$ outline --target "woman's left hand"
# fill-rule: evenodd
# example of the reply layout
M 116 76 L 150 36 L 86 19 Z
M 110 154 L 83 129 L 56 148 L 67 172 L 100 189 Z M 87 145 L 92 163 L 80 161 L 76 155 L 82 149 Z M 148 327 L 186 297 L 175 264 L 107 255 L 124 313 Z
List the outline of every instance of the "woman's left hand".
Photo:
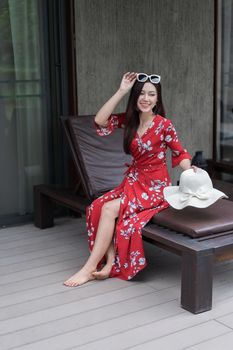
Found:
M 195 173 L 196 172 L 198 171 L 196 170 L 200 169 L 196 166 L 194 165 L 191 165 L 190 169 L 193 169 Z

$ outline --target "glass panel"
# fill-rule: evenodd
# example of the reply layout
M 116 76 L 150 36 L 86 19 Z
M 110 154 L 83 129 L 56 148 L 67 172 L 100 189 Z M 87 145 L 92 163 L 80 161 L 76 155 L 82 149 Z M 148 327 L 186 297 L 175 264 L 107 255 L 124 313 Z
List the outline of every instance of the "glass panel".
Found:
M 218 62 L 219 62 L 218 75 L 217 79 L 220 83 L 218 87 L 218 103 L 217 110 L 218 114 L 217 123 L 217 160 L 220 161 L 229 162 L 233 164 L 233 0 L 219 1 L 218 15 L 219 17 L 219 33 Z
M 0 197 L 0 223 L 6 215 L 21 216 L 32 213 L 33 209 L 33 185 L 49 182 L 49 148 L 47 135 L 48 127 L 49 96 L 48 91 L 48 76 L 45 52 L 47 52 L 45 37 L 43 32 L 44 28 L 43 17 L 40 6 L 42 2 L 38 0 L 0 0 L 0 77 L 0 162 L 1 166 Z

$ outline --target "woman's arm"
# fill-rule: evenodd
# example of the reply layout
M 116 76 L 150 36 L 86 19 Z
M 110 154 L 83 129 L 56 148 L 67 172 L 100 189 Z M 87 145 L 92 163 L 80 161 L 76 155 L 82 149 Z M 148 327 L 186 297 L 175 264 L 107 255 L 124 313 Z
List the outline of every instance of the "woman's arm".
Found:
M 187 150 L 183 148 L 178 139 L 178 137 L 175 129 L 170 120 L 167 119 L 165 123 L 164 135 L 165 141 L 167 145 L 172 151 L 172 167 L 174 167 L 178 165 L 184 170 L 193 169 L 196 173 L 197 167 L 193 165 L 191 165 L 191 161 L 192 157 L 191 156 L 187 151 Z
M 121 100 L 124 97 L 125 93 L 119 89 L 101 108 L 97 113 L 94 120 L 99 125 L 103 127 L 107 126 L 107 122 L 110 115 L 111 115 L 115 108 Z
M 190 169 L 191 167 L 191 163 L 190 159 L 183 159 L 179 164 L 182 169 L 185 170 Z
M 125 74 L 124 74 L 119 88 L 115 94 L 104 104 L 98 112 L 95 117 L 95 122 L 99 125 L 105 127 L 107 124 L 107 120 L 123 97 L 127 94 L 132 87 L 136 79 L 136 73 L 132 72 L 133 73 L 129 72 Z

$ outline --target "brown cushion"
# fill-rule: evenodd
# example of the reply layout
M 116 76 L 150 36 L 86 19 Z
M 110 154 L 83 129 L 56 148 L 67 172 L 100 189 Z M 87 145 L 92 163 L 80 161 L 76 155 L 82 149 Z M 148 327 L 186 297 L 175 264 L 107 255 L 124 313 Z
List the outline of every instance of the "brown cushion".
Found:
M 67 121 L 68 123 L 72 140 L 73 146 L 77 155 L 79 163 L 79 169 L 77 169 L 83 173 L 83 178 L 90 197 L 97 197 L 107 191 L 113 189 L 119 185 L 123 179 L 126 168 L 125 163 L 131 163 L 131 156 L 125 154 L 123 150 L 123 129 L 116 129 L 111 135 L 100 137 L 102 136 L 97 135 L 96 129 L 94 123 L 94 116 L 79 116 L 77 117 L 69 117 Z
M 187 207 L 181 210 L 177 210 L 173 208 L 168 208 L 153 216 L 152 222 L 169 228 L 179 232 L 184 233 L 192 237 L 199 237 L 223 232 L 233 230 L 233 202 L 225 199 L 220 199 L 212 205 L 206 208 L 202 209 L 197 208 L 193 207 Z

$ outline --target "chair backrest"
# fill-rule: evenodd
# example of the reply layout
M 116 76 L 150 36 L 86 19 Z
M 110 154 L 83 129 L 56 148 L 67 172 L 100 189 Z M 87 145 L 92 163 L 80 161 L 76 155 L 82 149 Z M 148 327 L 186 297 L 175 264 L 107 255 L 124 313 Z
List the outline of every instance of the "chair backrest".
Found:
M 125 163 L 131 163 L 131 157 L 123 152 L 123 129 L 117 129 L 110 135 L 102 137 L 97 135 L 94 123 L 94 116 L 69 116 L 67 117 L 61 117 L 62 122 L 73 157 L 76 169 L 86 196 L 89 199 L 93 199 L 110 190 L 118 186 L 122 180 L 126 169 Z

